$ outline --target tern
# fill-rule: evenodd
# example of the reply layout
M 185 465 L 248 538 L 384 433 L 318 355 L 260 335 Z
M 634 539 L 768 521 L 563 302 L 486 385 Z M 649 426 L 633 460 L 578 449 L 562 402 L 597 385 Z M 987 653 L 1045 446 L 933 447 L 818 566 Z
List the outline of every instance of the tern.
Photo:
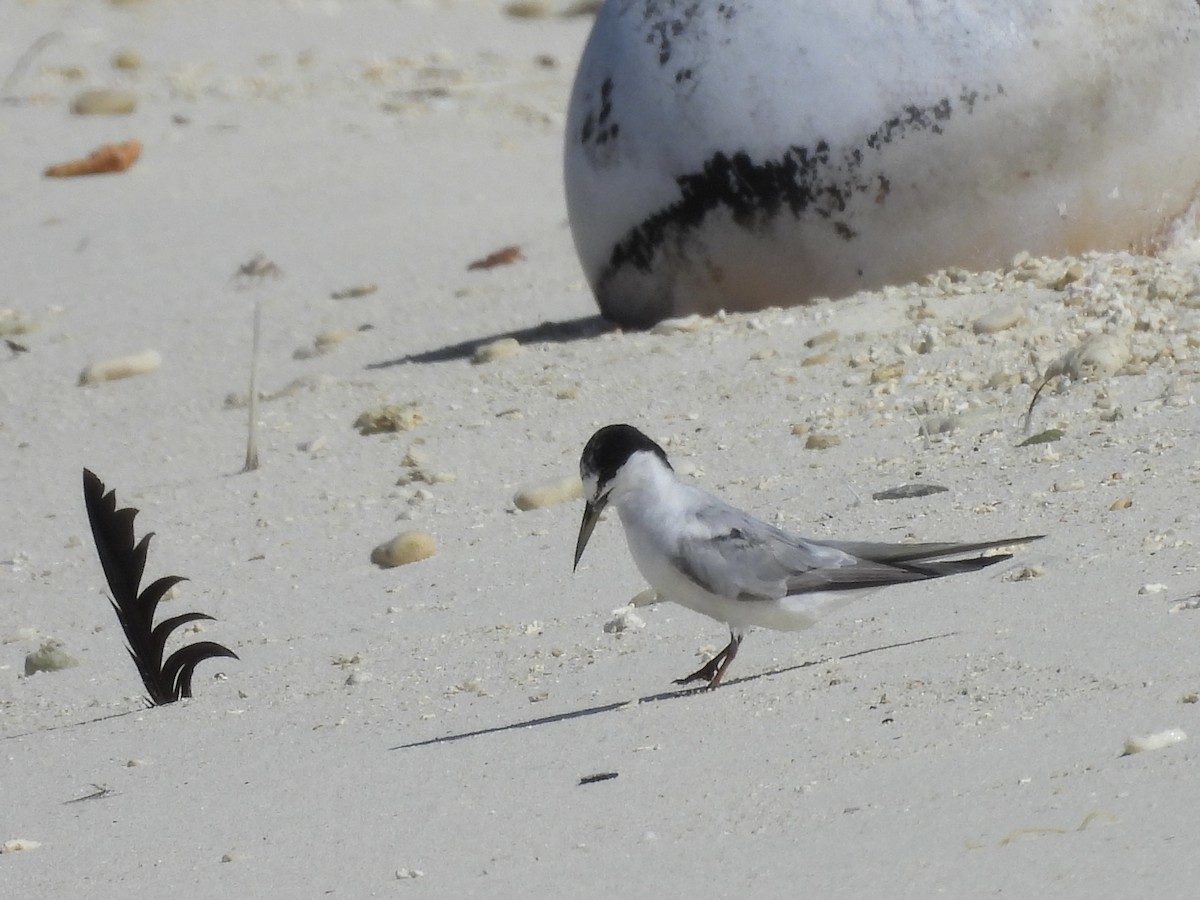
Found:
M 975 571 L 1012 558 L 1009 552 L 955 559 L 946 558 L 1017 545 L 1044 537 L 1035 535 L 977 542 L 890 543 L 802 538 L 768 524 L 677 477 L 662 447 L 631 425 L 614 424 L 601 427 L 586 443 L 580 461 L 585 506 L 574 555 L 576 569 L 602 512 L 610 503 L 617 509 L 635 565 L 662 600 L 669 600 L 728 625 L 730 644 L 697 671 L 675 681 L 676 685 L 706 680 L 708 689 L 717 688 L 737 653 L 747 628 L 758 627 L 784 631 L 808 629 L 829 613 L 864 594 L 883 587 Z

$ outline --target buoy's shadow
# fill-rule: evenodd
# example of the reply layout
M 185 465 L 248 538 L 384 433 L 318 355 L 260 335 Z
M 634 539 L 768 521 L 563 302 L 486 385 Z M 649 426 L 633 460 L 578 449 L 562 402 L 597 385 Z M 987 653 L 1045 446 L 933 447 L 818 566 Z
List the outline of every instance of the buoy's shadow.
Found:
M 445 362 L 472 357 L 479 347 L 504 338 L 513 338 L 523 345 L 538 343 L 563 343 L 591 338 L 612 330 L 615 326 L 596 315 L 555 322 L 544 322 L 534 326 L 468 340 L 436 349 L 384 361 L 366 364 L 366 369 L 378 369 L 404 364 Z
M 441 736 L 394 746 L 389 750 L 399 750 L 452 743 L 470 738 L 554 724 L 609 712 L 634 704 L 645 704 L 693 696 L 706 692 L 706 688 L 700 687 L 661 692 L 632 700 L 625 700 L 464 732 Z M 948 632 L 853 652 L 838 657 L 810 660 L 794 665 L 731 679 L 722 683 L 725 688 L 735 685 L 778 676 L 817 665 L 832 660 L 843 661 L 878 652 L 907 647 L 952 636 L 958 632 Z

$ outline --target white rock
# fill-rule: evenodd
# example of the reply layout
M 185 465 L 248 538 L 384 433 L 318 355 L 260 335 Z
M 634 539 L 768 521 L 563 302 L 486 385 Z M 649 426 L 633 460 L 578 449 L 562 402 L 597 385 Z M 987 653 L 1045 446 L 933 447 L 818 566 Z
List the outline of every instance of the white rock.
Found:
M 578 475 L 571 476 L 522 488 L 514 496 L 513 501 L 515 506 L 523 512 L 571 501 L 582 497 L 582 482 Z
M 392 539 L 375 547 L 371 554 L 371 561 L 377 565 L 384 568 L 405 565 L 432 557 L 436 552 L 436 544 L 432 536 L 422 531 L 411 530 L 403 532 Z
M 608 2 L 598 13 L 575 79 L 566 128 L 565 183 L 571 229 L 584 271 L 606 318 L 640 328 L 665 318 L 784 305 L 919 279 L 941 268 L 997 269 L 1020 250 L 1057 257 L 1077 251 L 1153 244 L 1190 205 L 1200 178 L 1200 102 L 1200 24 L 1193 0 L 1101 5 L 1091 0 L 950 0 L 937 4 L 868 0 L 853 3 L 753 0 L 689 3 Z
M 85 368 L 79 376 L 79 385 L 84 386 L 146 374 L 156 371 L 161 367 L 162 359 L 158 351 L 148 350 L 139 353 L 116 357 L 92 364 Z

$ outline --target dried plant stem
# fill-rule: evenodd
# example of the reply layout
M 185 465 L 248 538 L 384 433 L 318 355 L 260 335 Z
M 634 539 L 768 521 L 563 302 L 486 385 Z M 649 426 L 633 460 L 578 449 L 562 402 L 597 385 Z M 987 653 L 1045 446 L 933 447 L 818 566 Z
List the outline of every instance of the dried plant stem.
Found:
M 262 302 L 260 298 L 255 303 L 248 406 L 248 435 L 245 464 L 242 472 L 255 471 L 259 466 L 257 445 L 258 405 L 259 396 L 257 387 L 261 337 L 261 322 Z

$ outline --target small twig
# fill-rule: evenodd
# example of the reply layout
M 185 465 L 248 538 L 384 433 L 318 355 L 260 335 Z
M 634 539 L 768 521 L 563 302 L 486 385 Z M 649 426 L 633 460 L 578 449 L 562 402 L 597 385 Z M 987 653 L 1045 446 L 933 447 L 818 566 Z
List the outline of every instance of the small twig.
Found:
M 923 438 L 923 448 L 926 452 L 932 449 L 932 444 L 928 424 L 926 420 L 917 409 L 916 404 L 911 404 L 911 409 L 918 422 L 919 428 L 918 435 Z
M 104 798 L 116 794 L 111 788 L 103 785 L 93 783 L 93 787 L 97 789 L 94 792 L 68 801 L 64 801 L 63 805 Z
M 256 470 L 259 466 L 257 443 L 258 391 L 257 387 L 261 336 L 261 320 L 262 302 L 260 298 L 255 304 L 250 382 L 250 391 L 248 401 L 249 420 L 246 458 L 242 473 Z M 280 278 L 283 274 L 283 269 L 260 253 L 238 267 L 233 277 L 242 288 L 262 284 L 268 278 Z
M 1033 413 L 1036 403 L 1042 391 L 1049 383 L 1054 378 L 1062 374 L 1060 371 L 1053 371 L 1053 366 L 1047 372 L 1033 394 L 1025 415 L 1023 421 L 1023 433 L 1027 435 L 1030 433 Z
M 257 385 L 260 351 L 262 300 L 258 299 L 255 303 L 248 408 L 249 413 L 246 457 L 243 472 L 255 471 L 259 466 L 257 447 L 258 393 Z

